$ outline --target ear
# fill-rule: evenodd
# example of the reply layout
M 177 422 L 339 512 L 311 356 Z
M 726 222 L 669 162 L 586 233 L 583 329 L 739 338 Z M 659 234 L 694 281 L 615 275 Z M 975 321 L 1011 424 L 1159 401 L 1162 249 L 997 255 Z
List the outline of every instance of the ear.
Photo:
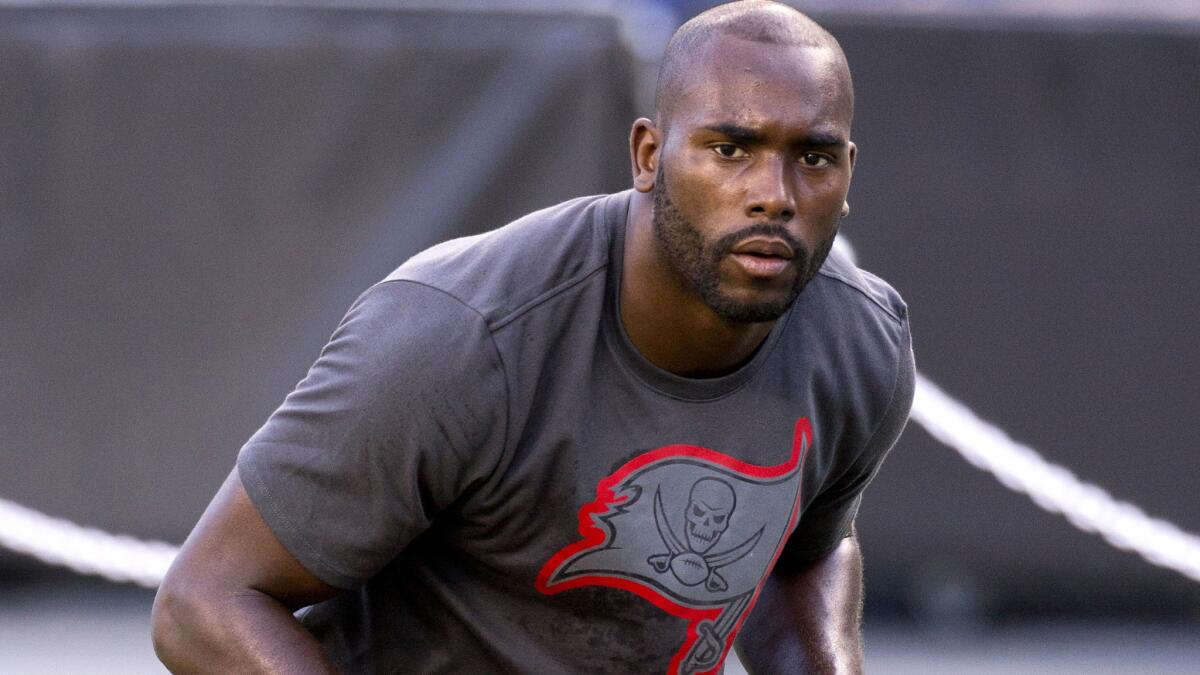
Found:
M 849 141 L 848 146 L 848 154 L 850 173 L 851 178 L 855 164 L 857 153 L 857 147 L 855 143 Z M 841 217 L 844 218 L 848 216 L 850 212 L 850 208 L 848 201 L 844 201 L 841 211 Z
M 662 142 L 662 136 L 660 131 L 648 118 L 639 118 L 633 124 L 630 136 L 630 144 L 633 178 L 633 187 L 638 191 L 644 193 L 650 192 L 655 184 Z

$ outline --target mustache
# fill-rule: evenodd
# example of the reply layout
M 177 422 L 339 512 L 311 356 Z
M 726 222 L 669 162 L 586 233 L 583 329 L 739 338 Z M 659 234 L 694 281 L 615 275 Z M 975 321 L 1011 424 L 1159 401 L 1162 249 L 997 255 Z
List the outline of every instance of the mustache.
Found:
M 753 236 L 762 236 L 773 237 L 783 240 L 792 250 L 797 261 L 805 261 L 809 257 L 809 253 L 804 244 L 800 241 L 782 225 L 767 223 L 757 223 L 724 235 L 712 244 L 711 250 L 715 256 L 723 256 L 739 242 Z

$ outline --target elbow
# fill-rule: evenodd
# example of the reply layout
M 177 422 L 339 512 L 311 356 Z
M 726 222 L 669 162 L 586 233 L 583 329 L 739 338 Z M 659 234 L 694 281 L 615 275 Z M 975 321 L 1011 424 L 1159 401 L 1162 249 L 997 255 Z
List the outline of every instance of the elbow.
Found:
M 179 616 L 181 601 L 178 595 L 165 584 L 159 588 L 154 600 L 151 617 L 151 636 L 155 654 L 162 663 L 170 668 L 175 655 L 182 649 L 184 631 Z
M 198 593 L 188 592 L 186 585 L 175 581 L 169 575 L 156 594 L 151 615 L 151 637 L 156 656 L 172 672 L 190 671 L 189 660 L 195 659 L 200 650 L 198 648 L 204 641 L 198 637 L 198 627 L 204 623 L 201 618 L 204 614 L 203 604 Z

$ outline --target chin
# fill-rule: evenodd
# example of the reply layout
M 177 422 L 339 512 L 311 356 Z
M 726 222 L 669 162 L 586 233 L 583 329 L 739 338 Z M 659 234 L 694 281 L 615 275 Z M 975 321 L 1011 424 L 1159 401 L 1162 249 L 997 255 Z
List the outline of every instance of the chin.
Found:
M 760 296 L 753 299 L 741 299 L 722 293 L 705 294 L 705 302 L 719 317 L 731 323 L 758 323 L 774 321 L 781 317 L 793 304 L 796 294 L 790 293 L 766 297 Z

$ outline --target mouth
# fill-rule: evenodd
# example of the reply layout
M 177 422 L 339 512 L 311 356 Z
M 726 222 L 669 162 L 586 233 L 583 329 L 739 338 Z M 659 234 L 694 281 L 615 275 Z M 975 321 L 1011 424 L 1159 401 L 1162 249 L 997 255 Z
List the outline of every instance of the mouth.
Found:
M 764 258 L 777 258 L 790 260 L 795 256 L 791 246 L 781 239 L 772 237 L 752 237 L 739 243 L 730 250 L 734 255 L 747 255 Z
M 754 237 L 738 243 L 730 250 L 730 254 L 743 270 L 752 277 L 765 279 L 777 277 L 782 274 L 791 266 L 794 255 L 793 249 L 783 240 L 775 238 Z

